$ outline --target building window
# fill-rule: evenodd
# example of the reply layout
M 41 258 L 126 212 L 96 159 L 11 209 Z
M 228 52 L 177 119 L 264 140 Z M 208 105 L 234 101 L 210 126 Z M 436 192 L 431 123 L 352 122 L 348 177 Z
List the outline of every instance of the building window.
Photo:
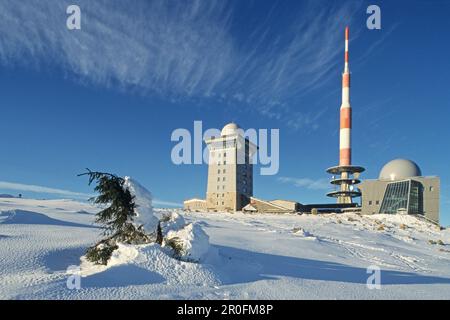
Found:
M 226 152 L 224 152 L 223 156 L 226 157 Z
M 224 175 L 226 172 L 226 170 L 224 168 L 223 171 Z
M 221 172 L 219 168 L 218 173 L 219 175 Z
M 376 203 L 376 205 L 379 205 L 379 200 L 377 200 Z
M 223 181 L 225 181 L 225 177 L 223 177 Z M 219 177 L 219 179 L 220 179 L 220 178 Z
M 433 192 L 434 191 L 434 187 L 432 186 L 430 186 L 429 189 L 430 192 Z
M 224 205 L 224 202 L 222 200 L 222 205 Z
M 220 181 L 220 177 L 219 178 L 218 176 L 217 181 Z
M 219 185 L 217 185 L 217 190 L 219 190 Z
M 219 194 L 217 194 L 217 197 L 219 197 Z
M 222 197 L 224 197 L 224 194 L 222 194 Z
M 421 214 L 423 211 L 423 190 L 419 182 L 412 180 L 406 180 L 404 181 L 394 182 L 387 185 L 383 200 L 381 204 L 380 213 L 394 214 L 401 212 L 405 212 L 409 214 Z
M 221 164 L 219 160 L 217 163 L 220 167 L 220 163 Z
M 226 162 L 225 159 L 223 164 L 226 165 Z
M 369 201 L 368 204 L 371 205 L 372 205 L 372 201 Z
M 223 185 L 222 187 L 223 191 L 225 189 L 225 185 Z

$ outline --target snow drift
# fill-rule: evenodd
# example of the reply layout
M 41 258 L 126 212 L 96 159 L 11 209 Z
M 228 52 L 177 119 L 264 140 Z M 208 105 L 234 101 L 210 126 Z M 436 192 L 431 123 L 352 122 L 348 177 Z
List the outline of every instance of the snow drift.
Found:
M 167 213 L 163 213 L 161 220 L 161 230 L 164 238 L 165 237 L 166 237 L 170 231 L 174 231 L 182 229 L 186 224 L 185 219 L 181 215 L 176 212 L 165 212 Z
M 106 265 L 97 265 L 87 260 L 85 256 L 81 257 L 80 271 L 81 277 L 89 277 L 95 274 L 106 272 L 110 272 L 111 267 L 117 269 L 118 266 L 132 266 L 136 267 L 142 263 L 148 256 L 148 251 L 154 252 L 160 250 L 159 254 L 152 253 L 160 258 L 164 256 L 166 260 L 175 260 L 171 263 L 176 264 L 178 260 L 182 260 L 186 262 L 202 262 L 205 260 L 210 248 L 208 236 L 197 223 L 186 223 L 185 219 L 179 214 L 175 212 L 167 212 L 162 214 L 161 220 L 155 215 L 152 205 L 152 193 L 135 180 L 129 177 L 125 177 L 123 188 L 129 190 L 134 199 L 136 215 L 133 220 L 133 224 L 137 227 L 143 226 L 145 232 L 149 234 L 156 234 L 160 224 L 163 241 L 162 247 L 155 243 L 135 245 L 117 243 L 118 248 L 114 250 Z M 145 266 L 153 270 L 159 269 L 151 265 L 159 261 L 147 261 Z M 127 273 L 122 276 L 127 277 Z
M 298 215 L 251 215 L 240 213 L 230 214 L 210 212 L 206 213 L 185 213 L 175 210 L 153 209 L 153 214 L 158 218 L 169 212 L 177 212 L 181 218 L 171 218 L 170 225 L 179 223 L 183 228 L 191 222 L 197 223 L 208 233 L 213 249 L 218 251 L 217 260 L 209 253 L 201 263 L 192 263 L 173 258 L 172 249 L 155 244 L 141 245 L 119 245 L 108 266 L 98 266 L 89 270 L 87 265 L 82 264 L 81 289 L 70 291 L 66 285 L 69 278 L 67 267 L 80 265 L 80 257 L 99 237 L 101 230 L 92 226 L 95 216 L 78 212 L 96 212 L 99 208 L 90 204 L 67 200 L 37 200 L 16 198 L 0 200 L 0 216 L 6 219 L 14 212 L 23 212 L 7 221 L 0 220 L 0 299 L 337 299 L 450 299 L 450 229 L 442 230 L 436 226 L 411 216 L 386 215 L 360 216 L 354 214 Z M 367 267 L 375 264 L 382 269 L 382 290 L 368 290 L 367 285 Z M 308 233 L 318 239 L 313 241 L 304 236 Z M 182 229 L 176 226 L 173 231 Z
M 176 253 L 182 260 L 194 262 L 200 262 L 204 261 L 210 248 L 208 236 L 198 224 L 194 223 L 186 224 L 185 220 L 182 216 L 175 212 L 170 212 L 165 214 L 164 214 L 161 220 L 161 227 L 165 245 L 172 243 L 176 243 L 179 248 Z

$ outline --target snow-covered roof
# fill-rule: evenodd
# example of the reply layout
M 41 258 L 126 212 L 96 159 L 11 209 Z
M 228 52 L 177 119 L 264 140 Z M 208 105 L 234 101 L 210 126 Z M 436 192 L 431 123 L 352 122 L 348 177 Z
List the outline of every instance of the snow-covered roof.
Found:
M 193 198 L 192 199 L 188 199 L 184 201 L 185 203 L 190 202 L 205 202 L 207 201 L 203 199 Z

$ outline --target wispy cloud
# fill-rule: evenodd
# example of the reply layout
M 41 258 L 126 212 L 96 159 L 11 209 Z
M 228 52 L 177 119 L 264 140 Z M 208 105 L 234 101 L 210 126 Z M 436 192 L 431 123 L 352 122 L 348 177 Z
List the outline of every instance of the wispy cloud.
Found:
M 22 192 L 29 192 L 47 194 L 69 197 L 77 199 L 82 199 L 86 200 L 96 195 L 93 194 L 81 193 L 67 190 L 47 187 L 43 186 L 26 184 L 9 182 L 4 181 L 0 181 L 0 190 L 14 190 Z M 166 201 L 159 199 L 153 199 L 152 203 L 157 206 L 178 207 L 182 207 L 182 204 L 174 202 Z
M 291 184 L 297 187 L 300 187 L 312 190 L 325 190 L 330 189 L 330 184 L 328 179 L 318 179 L 316 180 L 308 178 L 302 178 L 284 177 L 280 177 L 277 179 L 279 182 Z
M 44 186 L 25 184 L 9 182 L 4 181 L 0 181 L 0 189 L 13 190 L 38 193 L 51 194 L 55 195 L 72 197 L 77 198 L 86 199 L 92 196 L 91 194 L 82 193 L 66 190 L 46 187 Z
M 353 2 L 306 1 L 287 14 L 283 2 L 276 2 L 271 10 L 261 11 L 256 22 L 246 31 L 236 27 L 236 18 L 242 10 L 255 3 L 237 1 L 167 0 L 144 1 L 134 0 L 131 6 L 128 1 L 82 0 L 76 1 L 82 11 L 82 31 L 70 31 L 66 29 L 66 7 L 72 2 L 48 0 L 29 0 L 25 1 L 1 0 L 0 5 L 0 62 L 5 65 L 18 64 L 29 64 L 36 67 L 57 66 L 69 77 L 85 83 L 136 91 L 173 100 L 208 98 L 232 104 L 242 103 L 257 109 L 261 114 L 283 121 L 295 129 L 316 128 L 321 114 L 307 104 L 300 104 L 304 95 L 325 85 L 332 77 L 334 69 L 341 61 L 343 47 L 342 32 L 344 26 L 351 23 L 360 4 Z M 273 28 L 279 25 L 283 28 Z

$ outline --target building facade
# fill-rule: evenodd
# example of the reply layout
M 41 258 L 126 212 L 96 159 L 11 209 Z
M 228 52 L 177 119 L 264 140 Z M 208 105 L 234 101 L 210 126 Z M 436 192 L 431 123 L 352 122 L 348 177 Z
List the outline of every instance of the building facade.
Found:
M 241 210 L 245 212 L 256 213 L 270 213 L 275 214 L 292 213 L 296 213 L 300 211 L 301 205 L 300 203 L 293 201 L 285 200 L 281 200 L 277 199 L 277 200 L 268 201 L 252 197 L 251 196 L 249 204 L 248 204 Z
M 184 210 L 189 211 L 199 212 L 203 212 L 206 211 L 206 200 L 193 198 L 194 199 L 191 199 L 184 201 Z
M 361 210 L 362 214 L 414 214 L 421 215 L 431 221 L 439 224 L 440 179 L 437 177 L 423 177 L 420 168 L 413 161 L 402 159 L 397 159 L 390 162 L 383 167 L 377 180 L 366 180 L 360 184 L 360 188 L 362 195 L 362 199 Z
M 213 137 L 204 141 L 207 145 L 209 158 L 206 200 L 196 199 L 191 199 L 184 201 L 184 209 L 192 211 L 228 211 L 230 212 L 239 211 L 250 202 L 250 199 L 253 195 L 253 167 L 252 158 L 257 150 L 257 146 L 244 137 L 244 132 L 236 123 L 229 123 L 222 129 L 219 137 Z
M 205 141 L 208 147 L 209 153 L 208 178 L 207 182 L 206 207 L 208 211 L 238 211 L 248 204 L 250 199 L 253 195 L 253 165 L 251 160 L 258 147 L 244 137 L 243 132 L 235 123 L 229 123 L 222 129 L 220 137 L 214 137 Z

